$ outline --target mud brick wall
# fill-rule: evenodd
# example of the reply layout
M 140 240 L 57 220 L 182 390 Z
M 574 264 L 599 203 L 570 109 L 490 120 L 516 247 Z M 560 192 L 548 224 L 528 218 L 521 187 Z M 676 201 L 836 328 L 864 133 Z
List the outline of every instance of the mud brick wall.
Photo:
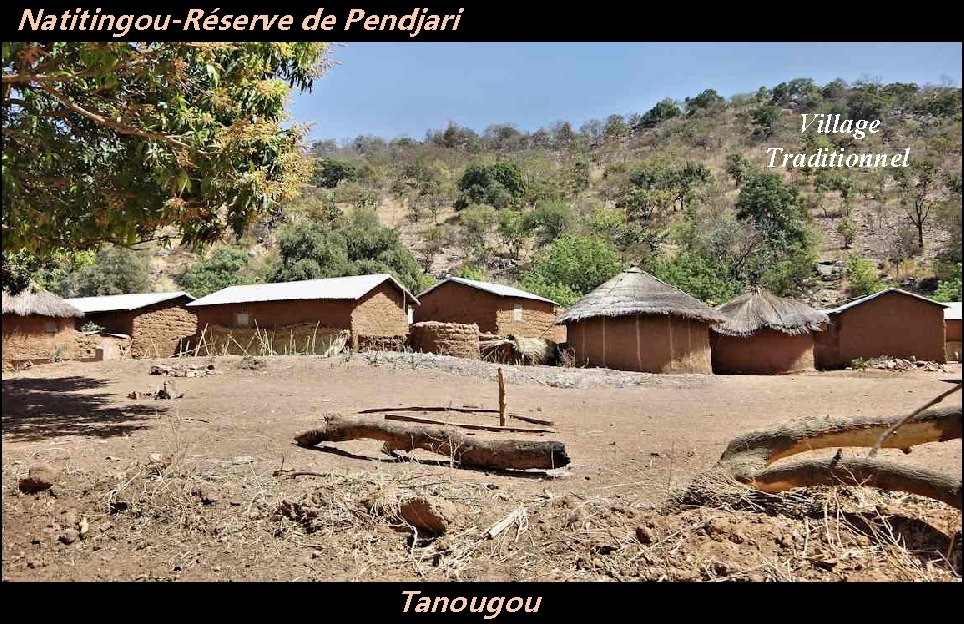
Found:
M 58 360 L 74 359 L 77 350 L 76 344 L 79 334 L 74 327 L 75 319 L 32 315 L 22 316 L 4 314 L 2 321 L 2 368 L 8 369 L 25 362 L 43 363 Z
M 814 370 L 814 340 L 811 332 L 794 335 L 786 334 L 775 330 L 765 329 L 748 336 L 730 336 L 711 332 L 712 364 L 715 373 L 786 373 Z
M 404 338 L 408 335 L 409 327 L 406 306 L 415 304 L 396 288 L 388 283 L 383 283 L 358 301 L 351 314 L 351 330 L 361 349 L 365 343 L 370 345 L 379 342 L 371 340 L 377 338 Z M 404 340 L 400 340 L 397 344 L 404 344 Z M 390 342 L 380 341 L 385 345 Z
M 414 316 L 416 322 L 435 321 L 447 323 L 476 324 L 482 332 L 504 336 L 511 335 L 523 337 L 543 338 L 560 342 L 564 341 L 564 330 L 556 330 L 553 325 L 556 318 L 556 306 L 550 303 L 523 298 L 505 297 L 453 282 L 446 282 L 423 296 Z M 521 320 L 515 320 L 515 305 L 521 306 Z
M 413 349 L 418 352 L 431 353 L 473 359 L 479 359 L 479 327 L 475 324 L 466 324 L 444 323 L 433 321 L 416 323 L 411 326 L 410 343 Z
M 182 342 L 197 333 L 197 316 L 180 306 L 157 306 L 152 308 L 148 308 L 133 317 L 131 330 L 132 342 L 130 349 L 131 356 L 137 358 L 163 358 L 175 356 Z

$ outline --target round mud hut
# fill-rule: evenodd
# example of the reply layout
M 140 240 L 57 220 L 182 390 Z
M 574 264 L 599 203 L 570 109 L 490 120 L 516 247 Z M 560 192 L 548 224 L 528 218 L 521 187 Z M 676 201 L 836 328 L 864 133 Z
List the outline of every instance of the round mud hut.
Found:
M 740 296 L 716 308 L 726 319 L 725 323 L 713 327 L 711 337 L 713 370 L 717 373 L 758 373 L 767 374 L 801 372 L 814 369 L 814 345 L 813 332 L 820 331 L 829 320 L 827 315 L 801 302 L 780 297 L 760 289 Z
M 709 332 L 711 326 L 725 320 L 721 314 L 707 305 L 636 267 L 632 267 L 608 281 L 572 305 L 556 322 L 567 326 L 568 344 L 577 366 L 594 366 L 625 370 L 659 373 L 712 373 Z

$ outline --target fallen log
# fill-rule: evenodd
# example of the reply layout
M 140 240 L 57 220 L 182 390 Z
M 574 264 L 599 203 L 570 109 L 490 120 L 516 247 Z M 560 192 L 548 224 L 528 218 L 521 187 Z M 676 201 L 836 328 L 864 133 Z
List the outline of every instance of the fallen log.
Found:
M 891 491 L 901 491 L 931 498 L 960 509 L 962 505 L 961 480 L 935 471 L 865 458 L 796 461 L 769 468 L 754 476 L 748 485 L 764 492 L 776 493 L 799 487 L 822 486 L 868 486 Z
M 458 423 L 442 421 L 434 419 L 400 414 L 387 414 L 383 417 L 387 420 L 411 422 L 425 424 L 448 426 L 472 430 L 478 430 L 498 432 L 541 433 L 555 433 L 555 430 L 546 428 L 517 427 L 509 426 L 476 424 L 472 423 Z
M 534 424 L 549 426 L 554 426 L 554 421 L 550 420 L 526 416 L 510 413 L 509 416 L 510 418 L 527 422 Z
M 773 462 L 807 451 L 828 448 L 869 447 L 897 448 L 909 453 L 912 447 L 922 444 L 962 438 L 962 407 L 957 405 L 931 408 L 901 419 L 875 416 L 852 419 L 807 419 L 745 434 L 731 441 L 709 476 L 714 473 L 729 477 L 762 491 L 773 493 L 799 487 L 818 485 L 868 485 L 887 490 L 898 490 L 926 496 L 961 509 L 961 479 L 932 471 L 880 461 L 873 458 L 842 458 L 841 451 L 831 460 L 796 461 L 772 468 Z
M 334 415 L 325 417 L 323 425 L 296 436 L 295 441 L 299 446 L 308 448 L 323 442 L 335 442 L 359 439 L 371 439 L 384 442 L 388 452 L 422 449 L 447 457 L 460 466 L 493 469 L 540 469 L 547 470 L 566 466 L 571 462 L 561 441 L 506 440 L 486 440 L 470 437 L 452 427 L 411 425 L 388 421 L 375 421 Z

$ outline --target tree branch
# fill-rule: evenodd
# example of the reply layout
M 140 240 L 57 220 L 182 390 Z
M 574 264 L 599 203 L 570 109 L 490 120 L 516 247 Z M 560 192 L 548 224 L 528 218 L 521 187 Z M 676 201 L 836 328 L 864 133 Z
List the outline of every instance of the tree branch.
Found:
M 173 136 L 141 129 L 122 123 L 110 120 L 98 114 L 81 107 L 64 94 L 48 84 L 39 84 L 39 88 L 56 99 L 70 110 L 98 124 L 112 129 L 121 134 L 141 137 L 170 144 L 181 149 L 188 149 L 187 145 Z

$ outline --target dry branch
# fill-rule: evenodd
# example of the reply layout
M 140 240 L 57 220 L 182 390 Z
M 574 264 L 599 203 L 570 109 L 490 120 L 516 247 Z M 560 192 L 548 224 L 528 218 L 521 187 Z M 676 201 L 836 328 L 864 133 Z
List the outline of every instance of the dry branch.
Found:
M 730 442 L 714 470 L 763 491 L 774 492 L 813 485 L 870 485 L 883 489 L 905 491 L 930 497 L 961 509 L 961 479 L 934 472 L 870 459 L 841 459 L 839 455 L 831 460 L 800 461 L 772 468 L 773 462 L 802 452 L 824 448 L 871 447 L 882 441 L 883 447 L 907 450 L 921 444 L 962 438 L 962 410 L 959 405 L 932 408 L 896 421 L 891 417 L 865 417 L 854 419 L 807 419 L 745 434 Z M 894 422 L 903 422 L 899 428 L 893 428 Z
M 503 372 L 500 367 L 497 372 L 498 380 L 499 415 L 500 426 L 505 426 L 506 409 L 505 388 L 505 381 Z
M 410 406 L 406 407 L 398 407 L 370 408 L 358 411 L 357 414 L 369 414 L 399 412 L 451 412 L 472 414 L 479 413 L 489 413 L 494 414 L 498 413 L 498 409 L 459 407 L 429 406 Z M 510 418 L 534 424 L 549 426 L 554 426 L 555 422 L 551 420 L 525 416 L 510 412 L 508 415 Z
M 491 440 L 475 439 L 451 427 L 409 425 L 395 422 L 367 420 L 341 416 L 326 416 L 322 427 L 304 432 L 295 438 L 296 443 L 303 447 L 312 447 L 321 442 L 335 442 L 359 439 L 370 439 L 382 441 L 389 452 L 422 449 L 450 458 L 460 466 L 493 469 L 552 469 L 567 466 L 571 462 L 561 441 L 506 440 Z
M 520 427 L 466 423 L 456 423 L 421 417 L 398 414 L 387 414 L 383 417 L 387 420 L 411 422 L 424 424 L 448 426 L 472 430 L 478 430 L 498 432 L 541 433 L 555 433 L 554 429 Z

